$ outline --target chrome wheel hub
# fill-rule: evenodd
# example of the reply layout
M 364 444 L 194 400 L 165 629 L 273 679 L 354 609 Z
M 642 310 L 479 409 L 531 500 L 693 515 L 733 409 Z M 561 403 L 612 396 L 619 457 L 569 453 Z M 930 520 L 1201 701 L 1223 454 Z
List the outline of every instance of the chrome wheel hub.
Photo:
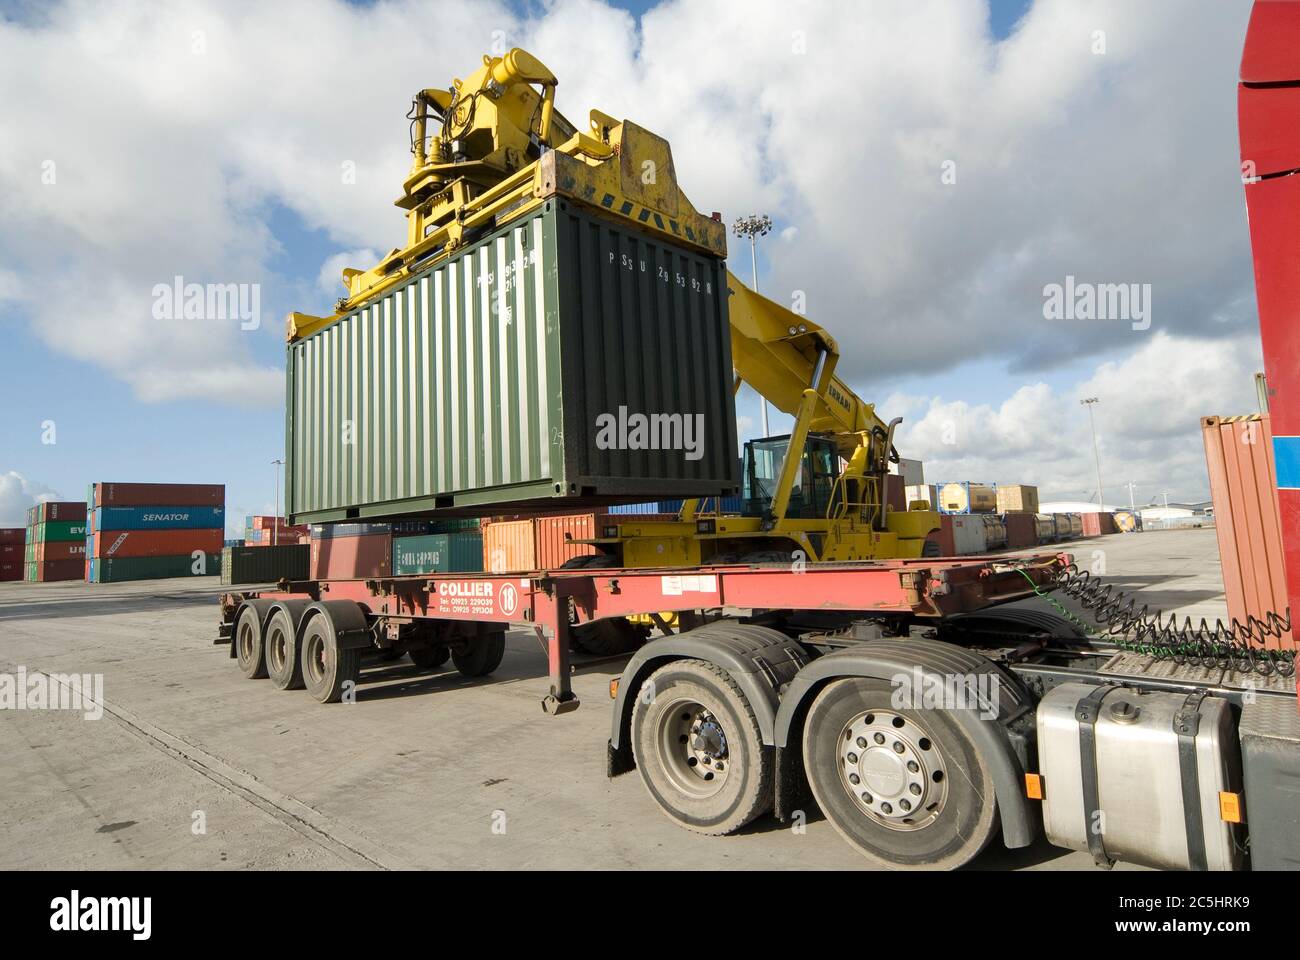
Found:
M 942 811 L 947 795 L 947 773 L 943 759 L 926 731 L 911 719 L 890 711 L 876 710 L 857 715 L 844 726 L 839 741 L 838 758 L 841 783 L 860 810 L 877 823 L 899 831 L 917 830 L 929 825 Z
M 670 703 L 660 715 L 657 734 L 660 757 L 664 771 L 678 789 L 695 798 L 711 797 L 721 790 L 730 772 L 731 764 L 725 730 L 716 716 L 702 704 L 683 699 Z

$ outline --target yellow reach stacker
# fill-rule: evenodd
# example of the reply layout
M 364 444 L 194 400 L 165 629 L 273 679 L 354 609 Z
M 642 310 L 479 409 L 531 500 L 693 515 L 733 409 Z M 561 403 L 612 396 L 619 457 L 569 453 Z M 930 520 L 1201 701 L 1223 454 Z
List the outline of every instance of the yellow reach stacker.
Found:
M 820 326 L 751 290 L 728 271 L 728 308 L 736 391 L 744 382 L 795 421 L 791 434 L 746 442 L 743 457 L 743 507 L 739 515 L 702 512 L 700 500 L 686 500 L 676 521 L 628 520 L 606 526 L 594 542 L 603 553 L 574 561 L 579 566 L 692 566 L 704 563 L 868 560 L 938 556 L 939 515 L 931 510 L 888 510 L 885 486 L 890 462 L 898 459 L 892 440 L 898 420 L 886 423 L 835 374 L 839 353 L 835 340 Z M 719 219 L 702 216 L 678 188 L 669 143 L 638 125 L 591 110 L 589 132 L 582 132 L 554 109 L 556 77 L 534 57 L 516 48 L 503 57 L 484 57 L 481 68 L 448 90 L 426 89 L 416 94 L 410 112 L 413 164 L 396 204 L 408 212 L 408 241 L 368 270 L 344 269 L 347 292 L 329 318 L 290 314 L 289 340 L 306 336 L 370 301 L 494 229 L 530 213 L 557 193 L 675 243 L 720 257 L 726 256 L 726 232 Z

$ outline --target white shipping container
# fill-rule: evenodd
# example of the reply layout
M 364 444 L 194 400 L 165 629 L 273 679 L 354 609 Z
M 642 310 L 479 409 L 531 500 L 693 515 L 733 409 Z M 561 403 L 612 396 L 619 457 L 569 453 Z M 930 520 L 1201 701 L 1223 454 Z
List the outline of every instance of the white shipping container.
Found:
M 961 556 L 984 553 L 988 548 L 987 534 L 988 530 L 984 517 L 976 514 L 965 514 L 963 515 L 949 515 L 944 518 L 951 521 L 954 547 L 954 555 Z
M 901 477 L 905 485 L 924 485 L 923 461 L 912 459 L 900 458 L 897 464 L 890 464 L 890 470 Z
M 936 485 L 932 484 L 916 484 L 905 486 L 905 495 L 909 505 L 914 501 L 925 501 L 933 510 L 938 500 Z

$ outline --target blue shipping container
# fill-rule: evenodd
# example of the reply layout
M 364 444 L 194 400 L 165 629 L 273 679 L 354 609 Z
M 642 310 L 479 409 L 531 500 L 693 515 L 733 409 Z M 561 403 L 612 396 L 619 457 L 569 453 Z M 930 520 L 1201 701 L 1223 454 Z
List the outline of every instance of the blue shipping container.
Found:
M 744 499 L 739 496 L 730 497 L 702 499 L 698 509 L 702 513 L 741 514 Z M 653 509 L 641 512 L 676 513 L 680 511 L 684 501 L 679 499 L 663 501 L 650 505 Z
M 224 527 L 224 508 L 212 506 L 180 507 L 138 507 L 134 506 L 108 507 L 100 506 L 94 510 L 94 527 L 95 531 L 175 529 L 208 529 Z

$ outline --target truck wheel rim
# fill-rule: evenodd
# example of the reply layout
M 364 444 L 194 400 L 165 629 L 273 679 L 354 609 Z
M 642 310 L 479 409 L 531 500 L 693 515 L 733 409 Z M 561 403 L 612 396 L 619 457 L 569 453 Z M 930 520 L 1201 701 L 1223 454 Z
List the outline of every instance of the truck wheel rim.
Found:
M 287 652 L 285 635 L 283 631 L 273 627 L 267 639 L 266 650 L 266 656 L 274 672 L 278 674 L 283 671 L 286 661 Z
M 914 831 L 929 826 L 942 812 L 946 801 L 948 777 L 942 755 L 927 731 L 911 719 L 889 711 L 873 710 L 858 714 L 845 725 L 840 735 L 837 758 L 841 783 L 860 811 L 876 823 L 897 831 Z
M 657 734 L 660 760 L 665 773 L 679 791 L 696 799 L 706 799 L 722 791 L 732 767 L 725 731 L 715 714 L 698 702 L 683 698 L 671 702 L 660 714 Z
M 246 621 L 241 622 L 239 633 L 239 644 L 238 648 L 240 661 L 244 663 L 250 663 L 253 659 L 253 628 L 251 624 Z
M 305 667 L 309 672 L 314 683 L 321 683 L 326 676 L 325 647 L 319 636 L 312 635 L 307 638 L 303 653 L 303 660 Z

